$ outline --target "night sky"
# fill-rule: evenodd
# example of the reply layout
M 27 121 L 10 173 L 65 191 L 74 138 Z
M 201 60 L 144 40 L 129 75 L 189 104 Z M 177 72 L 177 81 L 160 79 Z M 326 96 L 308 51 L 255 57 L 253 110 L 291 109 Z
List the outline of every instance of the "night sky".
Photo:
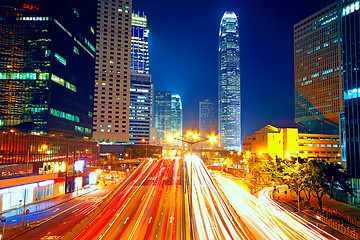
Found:
M 183 1 L 155 0 L 133 0 L 133 10 L 138 11 L 144 11 L 148 18 L 150 33 L 150 71 L 156 91 L 169 90 L 180 95 L 183 103 L 184 121 L 183 129 L 198 128 L 198 102 L 205 99 L 209 99 L 216 104 L 217 100 L 218 48 L 218 36 L 220 20 L 225 11 L 233 11 L 237 14 L 240 27 L 242 116 L 242 135 L 246 136 L 251 134 L 268 124 L 280 127 L 296 127 L 294 121 L 294 90 L 293 55 L 293 25 L 321 9 L 323 5 L 323 0 L 274 0 L 270 1 L 234 0 L 205 0 Z

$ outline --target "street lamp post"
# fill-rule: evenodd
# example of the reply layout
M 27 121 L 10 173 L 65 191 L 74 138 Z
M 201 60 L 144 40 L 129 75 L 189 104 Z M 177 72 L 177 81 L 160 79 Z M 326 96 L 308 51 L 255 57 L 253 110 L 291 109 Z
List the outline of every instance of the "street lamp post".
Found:
M 146 147 L 146 152 L 145 156 L 147 159 L 147 143 L 145 138 L 142 138 L 142 142 L 145 143 Z

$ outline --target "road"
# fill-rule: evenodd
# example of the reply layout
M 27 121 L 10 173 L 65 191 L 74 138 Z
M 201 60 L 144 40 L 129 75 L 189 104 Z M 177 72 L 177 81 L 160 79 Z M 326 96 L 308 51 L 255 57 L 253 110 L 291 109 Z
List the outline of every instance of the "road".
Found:
M 180 158 L 165 159 L 157 160 L 151 160 L 145 164 L 143 168 L 123 190 L 117 194 L 113 200 L 89 226 L 76 237 L 77 240 L 84 239 L 184 239 L 186 231 L 185 228 L 184 208 L 183 167 L 183 162 Z
M 66 231 L 72 227 L 80 220 L 88 215 L 91 211 L 95 210 L 100 203 L 107 197 L 109 193 L 114 187 L 104 187 L 97 190 L 75 198 L 71 200 L 44 211 L 39 212 L 31 214 L 27 217 L 27 221 L 31 222 L 31 226 L 38 225 L 38 227 L 33 228 L 29 231 L 28 231 L 14 239 L 40 239 L 46 236 L 60 236 L 65 231 Z M 9 218 L 10 223 L 22 222 L 22 216 Z
M 245 223 L 252 232 L 257 233 L 257 239 L 291 239 L 300 240 L 310 239 L 314 240 L 337 239 L 304 219 L 288 211 L 276 204 L 269 198 L 269 194 L 265 191 L 259 192 L 259 198 L 256 198 L 237 184 L 231 179 L 219 175 L 215 175 L 215 178 L 224 193 Z

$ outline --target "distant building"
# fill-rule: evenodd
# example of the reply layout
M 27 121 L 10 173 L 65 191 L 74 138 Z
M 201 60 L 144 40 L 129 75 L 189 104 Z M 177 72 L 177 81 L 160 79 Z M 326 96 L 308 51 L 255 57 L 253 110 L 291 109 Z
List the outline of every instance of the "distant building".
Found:
M 171 133 L 171 115 L 172 111 L 171 106 L 171 96 L 172 96 L 171 92 L 167 91 L 162 91 L 164 92 L 156 92 L 154 96 L 154 117 L 155 127 L 157 128 L 158 132 L 158 136 L 157 136 L 160 143 L 163 141 L 167 134 Z
M 177 94 L 173 94 L 171 97 L 171 133 L 180 133 L 179 138 L 182 138 L 183 124 L 183 112 L 181 99 L 179 95 Z M 181 145 L 181 142 L 179 142 L 178 145 Z
M 53 0 L 43 1 L 32 1 L 26 2 L 18 0 L 11 1 L 3 1 L 0 5 L 0 122 L 0 128 L 4 129 L 15 128 L 22 132 L 44 135 L 50 134 L 88 139 L 92 138 L 95 55 L 95 9 L 93 19 L 84 13 L 90 12 L 87 8 L 96 9 L 96 1 L 89 1 L 89 6 L 85 6 L 75 1 L 57 1 Z
M 199 131 L 200 135 L 205 136 L 211 135 L 216 133 L 216 121 L 215 116 L 214 107 L 213 103 L 208 100 L 204 100 L 199 102 Z
M 95 88 L 95 103 L 94 126 L 94 139 L 100 143 L 115 144 L 125 144 L 129 142 L 129 117 L 130 95 L 131 52 L 131 23 L 132 1 L 130 0 L 125 3 L 113 0 L 107 1 L 98 0 L 96 47 Z
M 342 54 L 343 68 L 343 88 L 342 88 L 344 100 L 344 111 L 341 116 L 341 131 L 343 152 L 347 165 L 347 171 L 351 179 L 352 185 L 356 190 L 352 199 L 351 197 L 350 204 L 360 206 L 360 136 L 360 128 L 359 124 L 360 108 L 360 82 L 358 76 L 360 72 L 360 63 L 358 59 L 360 58 L 360 43 L 358 37 L 360 33 L 359 23 L 360 13 L 360 5 L 359 1 L 352 1 L 344 1 L 341 12 L 342 28 L 343 56 Z
M 148 145 L 150 138 L 150 128 L 152 120 L 153 108 L 153 87 L 150 74 L 149 73 L 149 63 L 148 40 L 147 18 L 144 13 L 132 13 L 132 25 L 131 48 L 131 67 L 130 90 L 129 128 L 129 143 L 133 144 L 141 143 L 144 138 Z
M 339 134 L 339 114 L 342 110 L 341 70 L 341 22 L 340 3 L 335 3 L 328 6 L 305 19 L 294 25 L 294 58 L 295 80 L 295 122 L 301 125 L 312 133 L 318 133 Z
M 254 135 L 250 136 L 244 137 L 243 142 L 243 146 L 244 156 L 251 155 L 262 156 L 260 155 L 268 156 L 275 161 L 276 157 L 286 159 L 291 157 L 295 158 L 299 157 L 309 159 L 322 159 L 333 162 L 341 162 L 340 151 L 340 142 L 339 135 L 315 134 L 299 133 L 297 128 L 278 128 L 268 125 L 257 131 Z
M 218 98 L 218 132 L 220 136 L 220 144 L 226 149 L 231 150 L 229 149 L 240 150 L 241 148 L 241 105 L 240 82 L 240 45 L 239 26 L 236 14 L 233 12 L 225 12 L 221 20 L 219 35 L 219 55 Z

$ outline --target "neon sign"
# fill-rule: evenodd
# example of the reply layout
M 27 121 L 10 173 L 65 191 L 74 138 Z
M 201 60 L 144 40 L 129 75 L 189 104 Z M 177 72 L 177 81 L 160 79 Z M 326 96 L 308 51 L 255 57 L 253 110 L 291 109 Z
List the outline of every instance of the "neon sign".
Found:
M 23 8 L 31 10 L 38 10 L 40 9 L 32 5 L 24 4 L 23 3 Z

